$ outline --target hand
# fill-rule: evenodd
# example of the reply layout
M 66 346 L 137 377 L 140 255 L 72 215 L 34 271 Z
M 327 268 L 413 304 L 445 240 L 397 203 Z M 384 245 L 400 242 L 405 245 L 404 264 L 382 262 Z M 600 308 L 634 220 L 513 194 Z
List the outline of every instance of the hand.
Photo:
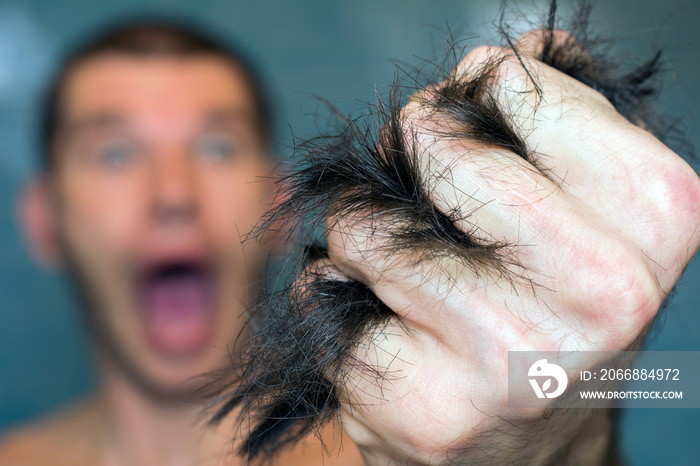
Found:
M 686 163 L 643 128 L 663 134 L 663 123 L 649 107 L 647 81 L 658 68 L 657 57 L 620 78 L 597 66 L 585 46 L 551 25 L 548 29 L 527 34 L 510 50 L 489 47 L 473 50 L 444 81 L 419 91 L 402 110 L 395 95 L 374 114 L 381 128 L 376 142 L 370 128 L 352 121 L 339 137 L 317 138 L 298 145 L 308 164 L 284 180 L 283 198 L 258 229 L 258 236 L 291 223 L 293 236 L 303 243 L 325 226 L 329 251 L 307 248 L 296 280 L 279 294 L 264 295 L 251 318 L 258 329 L 241 370 L 227 373 L 211 385 L 210 395 L 218 396 L 234 387 L 213 418 L 214 423 L 240 405 L 240 418 L 251 432 L 240 451 L 250 458 L 275 455 L 284 445 L 294 444 L 341 409 L 343 424 L 370 464 L 600 464 L 610 449 L 611 422 L 608 410 L 553 410 L 545 403 L 538 409 L 507 408 L 507 351 L 609 351 L 636 348 L 700 242 L 700 180 Z M 568 368 L 569 376 L 602 363 L 591 356 Z M 579 82 L 593 83 L 600 93 Z
M 638 342 L 700 243 L 700 182 L 691 167 L 648 132 L 624 119 L 603 95 L 535 59 L 541 53 L 541 32 L 532 32 L 518 42 L 519 57 L 510 50 L 488 47 L 472 50 L 448 79 L 414 95 L 395 122 L 406 147 L 415 148 L 417 164 L 430 200 L 474 246 L 463 253 L 429 255 L 421 247 L 397 248 L 395 230 L 405 219 L 396 213 L 370 209 L 332 216 L 327 223 L 329 258 L 313 266 L 336 279 L 345 277 L 363 283 L 398 316 L 365 339 L 355 352 L 357 359 L 383 373 L 381 382 L 360 368 L 345 372 L 341 392 L 343 425 L 370 464 L 543 464 L 555 461 L 600 464 L 608 448 L 610 424 L 605 410 L 564 410 L 545 420 L 542 409 L 517 410 L 507 408 L 507 351 L 609 351 L 625 349 Z M 504 131 L 491 143 L 473 127 L 474 120 L 443 103 L 466 95 L 476 103 L 500 110 L 518 136 L 511 145 L 503 142 Z M 577 370 L 589 369 L 600 361 L 582 361 Z M 558 31 L 556 41 L 570 40 L 566 34 Z

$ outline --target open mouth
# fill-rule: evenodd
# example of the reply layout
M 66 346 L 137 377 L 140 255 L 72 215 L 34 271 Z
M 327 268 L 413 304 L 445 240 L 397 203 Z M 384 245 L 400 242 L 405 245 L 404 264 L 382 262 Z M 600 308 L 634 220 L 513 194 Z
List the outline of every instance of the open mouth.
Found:
M 172 260 L 159 262 L 146 267 L 140 281 L 140 309 L 146 337 L 149 344 L 159 355 L 166 357 L 181 357 L 194 356 L 207 346 L 215 330 L 216 298 L 216 288 L 211 269 L 201 260 Z

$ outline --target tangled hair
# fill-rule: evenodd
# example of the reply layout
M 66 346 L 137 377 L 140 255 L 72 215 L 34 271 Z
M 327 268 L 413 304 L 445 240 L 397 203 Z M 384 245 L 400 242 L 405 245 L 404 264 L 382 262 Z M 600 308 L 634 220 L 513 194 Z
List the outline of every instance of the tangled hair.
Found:
M 280 291 L 266 292 L 252 310 L 259 331 L 251 340 L 242 364 L 237 361 L 203 390 L 215 400 L 215 413 L 211 421 L 214 425 L 238 407 L 250 430 L 239 452 L 251 460 L 266 459 L 285 446 L 293 444 L 337 416 L 340 405 L 339 388 L 346 384 L 348 371 L 360 371 L 382 381 L 382 368 L 372 367 L 356 356 L 359 345 L 389 323 L 400 323 L 400 318 L 362 283 L 335 278 L 323 266 L 327 254 L 318 235 L 327 220 L 363 216 L 383 219 L 381 232 L 387 253 L 410 249 L 418 262 L 448 255 L 474 270 L 507 274 L 511 264 L 507 245 L 485 241 L 454 226 L 469 215 L 461 211 L 442 212 L 431 200 L 429 182 L 420 169 L 416 147 L 405 134 L 401 111 L 403 87 L 397 83 L 386 100 L 375 104 L 363 119 L 347 121 L 339 134 L 314 138 L 297 144 L 295 148 L 302 161 L 299 170 L 280 181 L 284 199 L 260 222 L 256 234 L 277 228 L 292 232 L 293 246 L 285 264 L 295 271 L 292 281 Z M 590 7 L 583 4 L 574 21 L 563 26 L 558 18 L 556 1 L 552 1 L 543 24 L 541 50 L 536 58 L 602 93 L 626 118 L 664 139 L 671 131 L 656 112 L 652 99 L 657 93 L 657 76 L 661 70 L 660 53 L 631 69 L 623 70 L 616 59 L 601 53 L 603 42 L 588 33 Z M 470 140 L 479 145 L 504 148 L 539 167 L 521 134 L 491 92 L 501 57 L 489 62 L 468 78 L 443 71 L 430 91 L 436 97 L 422 103 L 436 115 L 450 122 L 448 137 Z M 511 56 L 521 58 L 503 19 L 499 27 Z M 555 40 L 555 30 L 566 29 L 572 36 L 565 41 Z M 536 76 L 530 76 L 535 92 L 539 93 Z

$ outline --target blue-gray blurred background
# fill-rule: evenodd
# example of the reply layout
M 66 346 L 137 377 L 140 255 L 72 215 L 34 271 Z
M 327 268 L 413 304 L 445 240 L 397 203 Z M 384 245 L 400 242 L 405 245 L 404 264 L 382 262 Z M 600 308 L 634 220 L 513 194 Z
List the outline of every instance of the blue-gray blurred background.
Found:
M 33 266 L 15 222 L 12 205 L 23 181 L 32 172 L 38 149 L 35 128 L 38 95 L 61 52 L 101 24 L 125 16 L 156 13 L 187 17 L 203 24 L 218 35 L 235 42 L 255 56 L 272 92 L 280 154 L 285 155 L 291 127 L 296 135 L 311 136 L 316 128 L 315 114 L 324 107 L 312 95 L 328 98 L 342 111 L 356 114 L 379 92 L 386 91 L 396 72 L 396 62 L 412 66 L 443 56 L 447 27 L 457 40 L 472 36 L 474 44 L 496 38 L 491 22 L 499 14 L 499 1 L 301 1 L 165 0 L 146 2 L 139 0 L 38 0 L 16 1 L 0 0 L 0 430 L 32 419 L 82 396 L 94 382 L 86 339 L 82 333 L 80 314 L 63 277 L 42 272 Z M 645 56 L 657 45 L 665 50 L 666 79 L 660 101 L 662 108 L 688 130 L 690 141 L 700 146 L 695 130 L 700 90 L 700 2 L 689 0 L 622 0 L 597 2 L 593 15 L 594 29 L 617 37 L 620 51 Z M 700 453 L 700 410 L 636 410 L 622 413 L 622 446 L 632 465 L 698 464 Z M 700 350 L 700 265 L 696 259 L 688 268 L 667 311 L 664 324 L 648 348 L 656 350 Z M 538 13 L 516 15 L 517 27 L 526 27 L 528 21 L 537 21 Z M 545 11 L 543 2 L 517 3 L 529 11 Z M 563 2 L 565 13 L 571 4 Z

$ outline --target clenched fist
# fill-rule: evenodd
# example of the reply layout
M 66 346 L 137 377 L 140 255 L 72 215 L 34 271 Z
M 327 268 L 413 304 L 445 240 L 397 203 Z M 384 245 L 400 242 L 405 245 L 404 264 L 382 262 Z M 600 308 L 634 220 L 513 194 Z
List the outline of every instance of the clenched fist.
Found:
M 281 299 L 269 299 L 260 306 L 283 306 L 283 313 L 268 310 L 233 399 L 218 415 L 243 402 L 245 414 L 262 416 L 245 447 L 252 457 L 297 439 L 340 408 L 342 424 L 370 464 L 601 464 L 610 452 L 610 418 L 607 410 L 561 410 L 545 417 L 546 403 L 539 409 L 508 408 L 507 351 L 612 351 L 636 348 L 700 242 L 700 181 L 691 168 L 651 133 L 660 124 L 648 105 L 646 82 L 658 66 L 655 59 L 626 75 L 613 77 L 597 64 L 585 45 L 567 33 L 551 28 L 529 32 L 509 48 L 485 47 L 472 50 L 444 80 L 417 91 L 402 109 L 392 104 L 378 108 L 379 127 L 376 138 L 353 123 L 336 140 L 314 140 L 303 145 L 309 164 L 282 184 L 290 193 L 261 229 L 300 217 L 309 234 L 324 225 L 328 248 L 307 248 L 304 265 Z M 589 369 L 601 361 L 582 359 L 576 371 Z
M 419 247 L 394 248 L 394 236 L 407 220 L 398 212 L 369 209 L 329 218 L 327 273 L 363 283 L 398 316 L 359 346 L 355 357 L 374 368 L 382 368 L 388 374 L 381 384 L 358 368 L 348 371 L 340 388 L 343 426 L 362 449 L 369 464 L 538 464 L 564 461 L 598 465 L 607 451 L 610 425 L 605 411 L 564 412 L 543 420 L 543 411 L 507 409 L 507 351 L 611 351 L 628 349 L 646 330 L 700 242 L 700 181 L 687 164 L 645 130 L 627 121 L 603 95 L 538 60 L 535 32 L 511 50 L 483 47 L 470 52 L 447 80 L 421 92 L 401 111 L 399 133 L 404 145 L 412 149 L 425 191 L 436 210 L 449 217 L 463 252 L 428 255 Z M 489 134 L 493 122 L 478 127 L 484 112 L 515 130 Z M 600 362 L 584 361 L 574 374 Z M 570 41 L 566 33 L 556 33 L 553 40 Z

